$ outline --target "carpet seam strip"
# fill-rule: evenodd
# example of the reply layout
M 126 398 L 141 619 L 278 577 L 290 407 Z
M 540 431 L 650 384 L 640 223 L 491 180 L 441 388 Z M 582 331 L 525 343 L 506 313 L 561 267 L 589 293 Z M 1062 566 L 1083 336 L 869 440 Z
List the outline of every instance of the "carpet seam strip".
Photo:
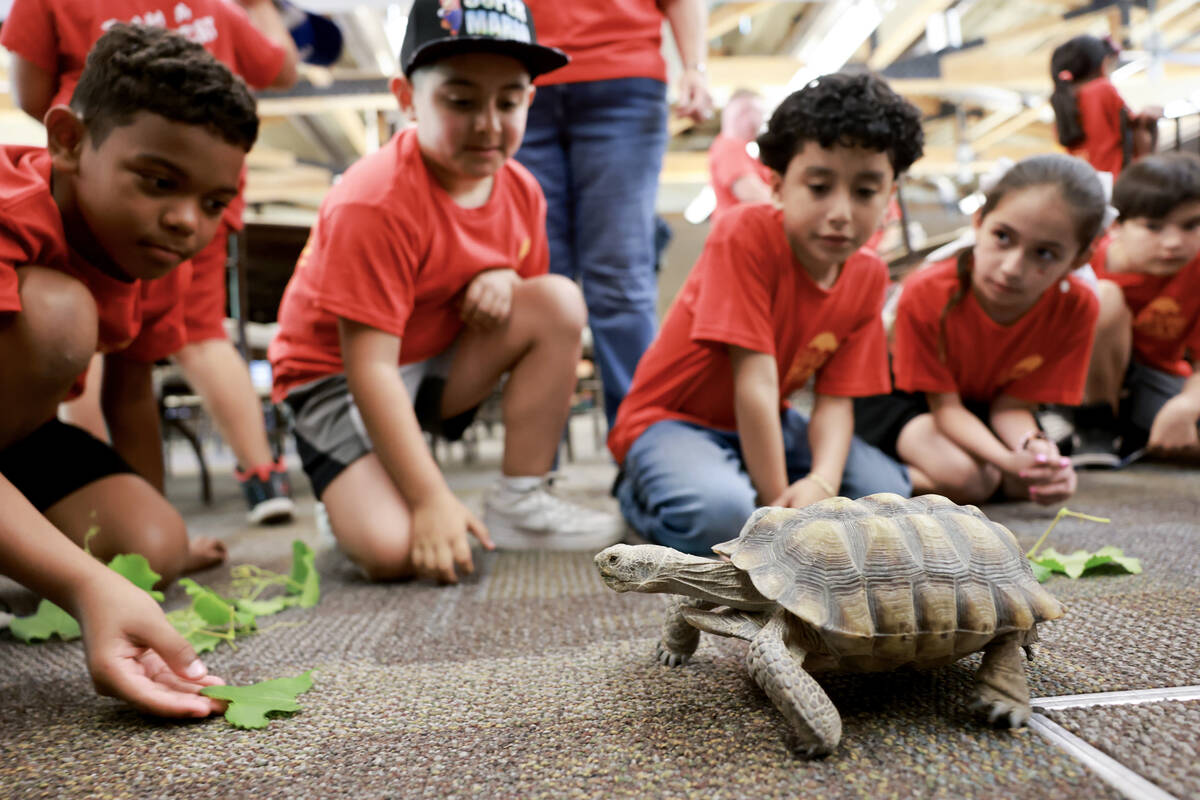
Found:
M 1030 701 L 1030 705 L 1040 710 L 1058 710 L 1113 705 L 1141 704 L 1155 702 L 1200 700 L 1200 686 L 1183 686 L 1095 693 L 1036 698 Z
M 1041 714 L 1035 713 L 1030 717 L 1029 726 L 1052 744 L 1087 767 L 1108 784 L 1132 800 L 1179 800 L 1177 798 L 1110 757 Z

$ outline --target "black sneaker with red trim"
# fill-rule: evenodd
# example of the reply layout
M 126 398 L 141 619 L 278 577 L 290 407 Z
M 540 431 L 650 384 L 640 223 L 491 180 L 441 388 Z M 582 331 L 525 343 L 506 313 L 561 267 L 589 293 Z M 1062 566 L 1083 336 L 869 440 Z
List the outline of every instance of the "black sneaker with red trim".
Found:
M 291 521 L 295 514 L 295 505 L 290 495 L 290 484 L 282 457 L 272 464 L 266 464 L 245 472 L 235 468 L 235 475 L 240 483 L 249 507 L 247 518 L 253 524 L 277 524 Z

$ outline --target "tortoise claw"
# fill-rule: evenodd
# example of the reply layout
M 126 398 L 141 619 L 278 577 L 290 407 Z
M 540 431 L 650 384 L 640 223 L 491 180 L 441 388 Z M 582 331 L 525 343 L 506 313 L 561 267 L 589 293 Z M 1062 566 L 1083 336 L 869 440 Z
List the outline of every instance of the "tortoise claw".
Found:
M 656 650 L 656 655 L 659 662 L 664 665 L 673 667 L 682 665 L 687 663 L 690 658 L 690 654 L 673 652 L 669 650 L 660 642 Z

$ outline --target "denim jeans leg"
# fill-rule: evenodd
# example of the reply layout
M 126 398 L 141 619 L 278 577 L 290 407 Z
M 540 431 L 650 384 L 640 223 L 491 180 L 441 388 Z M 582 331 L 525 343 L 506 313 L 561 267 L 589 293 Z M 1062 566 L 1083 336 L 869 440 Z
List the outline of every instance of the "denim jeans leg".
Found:
M 623 514 L 633 528 L 653 542 L 698 555 L 712 555 L 712 545 L 736 538 L 746 520 L 755 509 L 755 493 L 744 470 L 738 449 L 724 434 L 684 422 L 669 420 L 651 425 L 633 444 L 624 462 L 624 476 L 618 488 L 618 501 Z
M 515 158 L 531 172 L 541 187 L 547 202 L 547 216 L 546 225 L 550 256 L 550 272 L 577 280 L 578 273 L 575 262 L 573 238 L 573 194 L 570 168 L 567 160 L 564 99 L 566 86 L 546 86 L 538 89 L 528 114 L 524 138 Z
M 575 258 L 587 307 L 603 389 L 606 416 L 611 429 L 619 404 L 627 393 L 636 365 L 655 335 L 657 324 L 657 287 L 654 215 L 660 169 L 667 138 L 666 84 L 646 77 L 570 84 L 567 105 L 567 150 L 573 201 Z
M 879 492 L 892 492 L 905 497 L 911 496 L 912 487 L 907 468 L 875 447 L 854 436 L 847 457 L 839 490 L 843 496 L 855 498 Z M 781 419 L 789 483 L 806 476 L 812 467 L 812 456 L 808 436 L 809 419 L 790 408 L 784 411 Z

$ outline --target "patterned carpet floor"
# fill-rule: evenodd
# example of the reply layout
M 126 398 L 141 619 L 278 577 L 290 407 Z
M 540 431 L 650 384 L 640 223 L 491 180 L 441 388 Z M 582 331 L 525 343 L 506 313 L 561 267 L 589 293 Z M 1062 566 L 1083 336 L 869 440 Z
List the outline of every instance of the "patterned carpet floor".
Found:
M 78 642 L 24 645 L 0 633 L 0 798 L 605 798 L 614 797 L 797 798 L 1118 798 L 1122 794 L 1032 730 L 997 731 L 980 724 L 966 707 L 977 656 L 940 670 L 821 678 L 843 718 L 844 738 L 834 755 L 814 763 L 798 759 L 786 724 L 745 672 L 745 642 L 705 636 L 693 661 L 681 668 L 660 667 L 653 656 L 663 609 L 661 597 L 613 594 L 600 583 L 588 554 L 478 554 L 476 576 L 453 588 L 420 582 L 368 585 L 340 553 L 318 542 L 307 496 L 296 524 L 275 530 L 245 527 L 233 485 L 218 478 L 216 507 L 199 506 L 192 481 L 180 478 L 168 488 L 194 531 L 225 536 L 232 560 L 285 571 L 294 537 L 317 545 L 323 597 L 316 608 L 283 612 L 235 651 L 223 646 L 205 658 L 211 671 L 239 684 L 316 670 L 314 688 L 300 697 L 302 710 L 259 731 L 235 730 L 219 718 L 189 723 L 154 721 L 91 692 Z M 1141 465 L 1116 473 L 1086 473 L 1071 509 L 1113 518 L 1111 526 L 1066 519 L 1051 539 L 1060 551 L 1114 544 L 1144 564 L 1142 575 L 1052 579 L 1048 586 L 1069 608 L 1065 619 L 1041 627 L 1042 641 L 1028 670 L 1034 697 L 1200 684 L 1200 475 L 1173 467 Z M 1200 796 L 1196 743 L 1200 703 L 1164 703 L 1047 712 L 1050 718 L 1178 798 Z M 1055 509 L 1008 503 L 983 509 L 1013 530 L 1026 548 L 1043 532 Z M 608 508 L 611 467 L 598 461 L 565 469 L 578 497 Z M 450 469 L 452 485 L 472 504 L 491 474 L 486 463 Z M 0 584 L 0 602 L 21 613 L 31 609 L 36 599 L 7 581 Z M 228 565 L 194 577 L 222 589 L 230 578 Z M 168 595 L 168 608 L 184 600 L 177 586 Z

